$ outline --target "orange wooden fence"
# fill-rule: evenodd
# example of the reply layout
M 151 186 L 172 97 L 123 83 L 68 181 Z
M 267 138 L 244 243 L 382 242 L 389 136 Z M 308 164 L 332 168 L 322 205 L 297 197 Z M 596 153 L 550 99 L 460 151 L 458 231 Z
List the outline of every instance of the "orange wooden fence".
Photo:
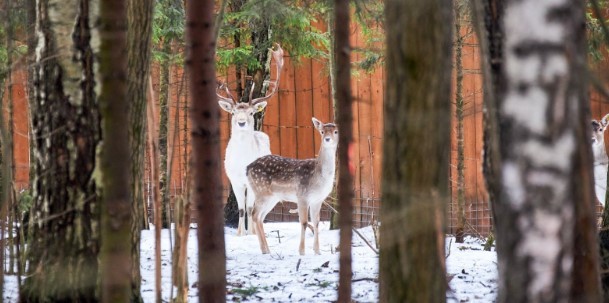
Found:
M 320 137 L 312 126 L 311 117 L 315 117 L 325 122 L 333 120 L 334 113 L 331 95 L 327 61 L 318 59 L 303 59 L 296 63 L 286 52 L 284 70 L 278 94 L 269 100 L 262 130 L 270 136 L 272 153 L 295 158 L 313 158 L 319 149 Z M 383 93 L 384 73 L 380 67 L 372 72 L 355 71 L 352 78 L 353 104 L 353 130 L 356 146 L 354 156 L 356 160 L 354 212 L 353 217 L 357 226 L 367 225 L 378 216 L 381 203 L 382 144 L 383 132 Z M 466 42 L 463 50 L 465 115 L 464 124 L 465 164 L 465 178 L 467 231 L 472 234 L 486 235 L 491 229 L 491 223 L 488 199 L 481 170 L 482 160 L 482 132 L 483 126 L 482 85 L 479 52 L 473 35 Z M 171 151 L 172 177 L 169 187 L 171 195 L 180 195 L 188 186 L 184 178 L 188 164 L 188 146 L 189 134 L 185 104 L 189 97 L 181 68 L 171 68 L 169 129 L 168 144 Z M 15 131 L 16 185 L 18 189 L 27 187 L 29 168 L 28 123 L 24 67 L 18 67 L 13 76 L 13 87 L 15 110 Z M 456 198 L 456 125 L 454 117 L 450 122 L 453 130 L 452 140 L 445 145 L 451 149 L 451 173 L 452 196 Z M 273 221 L 297 221 L 297 215 L 288 213 L 288 209 L 295 207 L 289 203 L 279 204 L 266 219 Z M 595 119 L 609 112 L 609 103 L 596 94 L 591 93 L 591 111 Z M 230 118 L 227 113 L 221 112 L 221 147 L 222 159 L 230 134 Z M 454 198 L 448 206 L 448 232 L 453 232 L 456 219 L 454 212 Z M 158 67 L 153 67 L 152 73 L 154 97 L 158 103 Z M 355 26 L 351 40 L 354 46 L 363 46 L 364 40 Z M 229 71 L 224 75 L 218 75 L 234 87 L 234 72 Z M 228 194 L 229 182 L 223 173 L 225 199 Z M 354 52 L 351 59 L 356 62 L 363 58 Z M 325 208 L 321 217 L 329 219 L 329 211 Z M 601 70 L 607 70 L 607 63 L 597 64 Z M 6 103 L 4 109 L 6 115 L 7 109 Z

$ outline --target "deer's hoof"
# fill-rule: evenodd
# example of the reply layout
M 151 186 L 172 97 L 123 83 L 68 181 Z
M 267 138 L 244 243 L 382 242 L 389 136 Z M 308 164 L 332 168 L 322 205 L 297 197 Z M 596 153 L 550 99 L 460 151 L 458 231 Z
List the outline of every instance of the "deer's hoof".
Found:
M 246 235 L 245 234 L 244 230 L 239 228 L 237 231 L 236 236 L 240 236 L 239 237 Z

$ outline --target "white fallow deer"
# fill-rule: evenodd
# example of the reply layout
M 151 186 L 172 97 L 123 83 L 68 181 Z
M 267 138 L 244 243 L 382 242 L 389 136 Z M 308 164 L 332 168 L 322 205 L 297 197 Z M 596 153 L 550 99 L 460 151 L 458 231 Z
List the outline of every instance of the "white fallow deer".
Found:
M 600 121 L 592 120 L 592 148 L 594 161 L 593 163 L 594 177 L 595 191 L 598 201 L 605 207 L 605 200 L 607 185 L 607 178 L 609 159 L 605 146 L 604 137 L 604 133 L 609 123 L 609 114 L 606 114 Z
M 239 219 L 237 231 L 237 237 L 245 234 L 244 212 L 247 208 L 248 222 L 248 231 L 253 234 L 251 213 L 254 199 L 252 191 L 246 191 L 247 187 L 246 167 L 259 157 L 271 154 L 269 136 L 261 131 L 254 131 L 254 114 L 264 109 L 267 104 L 267 100 L 277 92 L 283 63 L 283 51 L 279 44 L 276 44 L 276 50 L 271 49 L 272 57 L 276 63 L 276 79 L 269 83 L 269 92 L 263 97 L 252 99 L 253 85 L 249 97 L 249 102 L 236 102 L 233 96 L 225 85 L 221 85 L 219 89 L 225 88 L 226 97 L 217 93 L 220 107 L 232 115 L 231 122 L 231 136 L 226 148 L 225 159 L 225 170 L 237 200 L 239 212 Z
M 323 202 L 332 190 L 335 178 L 336 154 L 339 134 L 337 126 L 333 123 L 324 124 L 312 117 L 313 124 L 322 136 L 321 145 L 317 158 L 311 159 L 295 159 L 272 155 L 262 157 L 247 166 L 247 176 L 249 181 L 248 190 L 252 190 L 256 194 L 252 216 L 262 253 L 266 254 L 270 253 L 263 226 L 263 222 L 266 216 L 279 201 L 287 201 L 296 202 L 301 226 L 301 233 L 299 253 L 304 256 L 305 248 L 304 237 L 308 222 L 308 212 L 310 212 L 314 236 L 314 253 L 319 255 L 319 230 L 320 210 Z

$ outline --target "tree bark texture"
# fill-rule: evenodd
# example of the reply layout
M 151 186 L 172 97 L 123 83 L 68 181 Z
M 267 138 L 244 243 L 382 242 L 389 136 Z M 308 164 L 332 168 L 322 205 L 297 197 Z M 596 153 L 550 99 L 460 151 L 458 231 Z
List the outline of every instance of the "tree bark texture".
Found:
M 128 75 L 127 92 L 129 107 L 129 137 L 131 149 L 130 160 L 131 178 L 130 182 L 132 195 L 131 211 L 132 215 L 131 238 L 131 256 L 132 260 L 131 275 L 131 302 L 143 302 L 141 295 L 140 249 L 141 230 L 148 228 L 147 220 L 144 206 L 146 202 L 144 196 L 144 171 L 145 151 L 147 99 L 148 85 L 150 73 L 152 23 L 152 16 L 154 8 L 154 1 L 144 0 L 128 0 L 127 5 L 128 31 L 128 47 L 127 51 L 128 61 L 127 71 Z
M 12 16 L 15 9 L 12 0 L 6 0 L 5 3 L 7 11 L 5 22 L 6 38 L 7 66 L 7 89 L 8 121 L 8 135 L 5 144 L 7 145 L 6 152 L 4 155 L 5 165 L 10 167 L 6 176 L 8 186 L 6 189 L 8 193 L 8 198 L 6 208 L 7 212 L 5 217 L 7 221 L 7 228 L 11 231 L 13 230 L 15 215 L 15 205 L 14 185 L 15 171 L 14 144 L 14 108 L 13 85 L 13 79 L 12 75 L 13 69 L 13 59 L 15 32 L 14 29 L 16 25 Z M 8 257 L 9 261 L 7 273 L 14 274 L 15 256 L 14 234 L 9 231 L 7 240 L 8 248 Z
M 351 74 L 350 63 L 351 47 L 349 42 L 350 32 L 350 9 L 348 0 L 335 0 L 335 17 L 335 47 L 333 51 L 336 59 L 336 94 L 338 107 L 337 116 L 337 123 L 339 127 L 339 148 L 338 153 L 339 169 L 337 190 L 340 216 L 339 215 L 340 237 L 340 253 L 339 262 L 340 266 L 339 275 L 338 302 L 351 302 L 352 287 L 351 283 L 352 275 L 352 256 L 351 249 L 352 245 L 353 207 L 353 176 L 350 167 L 349 151 L 353 146 L 352 122 L 353 118 L 352 107 Z
M 5 225 L 5 210 L 7 207 L 9 200 L 9 191 L 6 189 L 10 188 L 9 179 L 6 177 L 9 175 L 10 167 L 6 163 L 5 155 L 7 154 L 7 148 L 8 134 L 5 122 L 5 118 L 4 114 L 0 114 L 0 119 L 0 196 L 0 224 Z M 7 75 L 8 66 L 0 66 L 0 113 L 4 112 L 4 99 L 3 101 L 5 87 L 5 83 Z M 5 241 L 2 233 L 0 239 L 2 243 L 0 243 L 0 259 L 4 261 L 5 259 Z M 1 269 L 0 276 L 0 289 L 4 290 L 4 268 Z M 8 13 L 8 7 L 6 1 L 2 8 L 2 14 L 1 16 L 5 18 Z M 4 31 L 0 31 L 0 41 L 6 40 L 6 34 Z M 0 302 L 3 302 L 3 298 L 0 298 Z
M 457 227 L 455 235 L 455 239 L 456 243 L 463 243 L 465 230 L 465 185 L 464 174 L 465 168 L 464 145 L 464 125 L 463 127 L 464 114 L 463 81 L 463 51 L 464 37 L 461 36 L 461 22 L 463 21 L 461 17 L 461 8 L 457 5 L 455 5 L 455 44 L 455 71 L 456 77 L 455 90 L 455 106 L 457 125 L 457 184 L 457 201 L 456 205 Z
M 130 302 L 131 296 L 131 270 L 132 266 L 131 257 L 131 212 L 130 159 L 129 133 L 124 131 L 124 126 L 129 124 L 129 104 L 127 100 L 127 39 L 127 10 L 125 0 L 100 0 L 100 35 L 99 70 L 101 81 L 101 90 L 99 99 L 102 121 L 102 132 L 103 140 L 100 165 L 103 187 L 101 214 L 102 243 L 100 256 L 101 284 L 101 297 L 103 302 Z
M 161 200 L 162 228 L 169 228 L 171 220 L 170 212 L 170 208 L 168 196 L 169 176 L 167 159 L 168 151 L 168 125 L 169 111 L 170 67 L 171 63 L 170 60 L 172 49 L 171 45 L 173 40 L 169 37 L 164 38 L 162 51 L 167 57 L 161 61 L 160 72 L 160 76 L 159 107 L 160 111 L 159 124 L 159 166 L 159 190 L 161 194 Z
M 505 1 L 501 25 L 504 42 L 500 57 L 504 65 L 499 76 L 506 81 L 494 89 L 500 92 L 495 95 L 500 140 L 498 165 L 493 168 L 501 176 L 494 191 L 495 201 L 497 247 L 500 278 L 498 302 L 599 302 L 601 298 L 598 268 L 598 253 L 593 213 L 592 163 L 588 131 L 589 117 L 584 76 L 586 57 L 584 25 L 584 3 L 576 0 L 551 2 Z
M 97 22 L 97 1 L 81 0 L 39 0 L 36 7 L 38 44 L 36 50 L 35 101 L 32 105 L 32 115 L 34 154 L 32 161 L 37 175 L 33 182 L 33 211 L 29 221 L 31 233 L 27 258 L 28 270 L 20 294 L 20 302 L 99 302 L 98 288 L 99 216 L 98 176 L 96 170 L 96 155 L 100 139 L 100 121 L 95 82 L 93 47 L 99 43 L 98 34 L 92 29 Z
M 473 0 L 473 15 L 481 53 L 483 74 L 484 112 L 483 147 L 483 172 L 489 196 L 489 203 L 494 223 L 497 219 L 497 213 L 495 207 L 496 195 L 499 191 L 499 186 L 501 182 L 501 176 L 498 169 L 500 165 L 499 144 L 500 139 L 498 127 L 499 122 L 497 114 L 497 99 L 505 94 L 505 76 L 503 72 L 504 67 L 502 55 L 503 51 L 503 1 L 495 0 Z
M 445 270 L 444 234 L 445 208 L 449 200 L 449 150 L 445 147 L 450 144 L 451 95 L 452 29 L 452 0 L 419 1 L 390 0 L 385 2 L 386 32 L 387 45 L 386 56 L 386 73 L 383 175 L 380 244 L 380 302 L 445 302 L 447 284 Z
M 197 211 L 199 259 L 199 276 L 198 285 L 200 302 L 226 302 L 226 258 L 224 238 L 221 172 L 220 145 L 219 112 L 217 104 L 215 66 L 214 16 L 214 0 L 188 2 L 186 35 L 189 48 L 186 62 L 190 80 L 191 100 L 191 111 L 193 159 L 194 185 L 194 201 Z
M 188 301 L 189 286 L 188 281 L 188 258 L 187 254 L 188 250 L 187 246 L 190 227 L 191 216 L 190 205 L 185 196 L 179 196 L 175 202 L 176 225 L 175 232 L 175 245 L 172 260 L 172 279 L 173 284 L 177 289 L 177 294 L 175 298 L 173 298 L 173 302 L 178 303 L 187 303 Z

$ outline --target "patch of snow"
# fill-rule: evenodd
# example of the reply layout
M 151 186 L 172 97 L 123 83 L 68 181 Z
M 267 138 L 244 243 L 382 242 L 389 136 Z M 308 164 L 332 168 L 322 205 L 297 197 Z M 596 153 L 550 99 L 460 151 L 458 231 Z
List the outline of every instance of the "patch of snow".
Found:
M 495 302 L 497 294 L 498 281 L 497 260 L 496 253 L 493 247 L 490 251 L 484 251 L 484 242 L 479 239 L 471 237 L 466 237 L 465 243 L 461 244 L 455 243 L 455 238 L 447 235 L 446 245 L 448 257 L 446 261 L 447 272 L 447 276 L 449 280 L 449 289 L 447 293 L 447 302 L 451 303 L 456 302 Z
M 235 229 L 225 227 L 225 234 L 227 258 L 227 301 L 258 302 L 329 302 L 337 299 L 339 261 L 336 249 L 339 243 L 339 230 L 329 230 L 329 222 L 320 222 L 320 245 L 321 255 L 313 255 L 313 235 L 308 229 L 306 235 L 306 256 L 298 255 L 298 248 L 300 233 L 300 224 L 296 222 L 288 223 L 264 223 L 271 255 L 261 255 L 257 237 L 252 235 L 237 237 Z M 497 290 L 497 268 L 495 251 L 483 251 L 483 240 L 467 236 L 464 244 L 456 244 L 453 237 L 446 238 L 447 259 L 447 272 L 449 280 L 448 302 L 494 302 Z M 378 256 L 354 233 L 352 253 L 353 257 L 353 289 L 352 298 L 357 302 L 377 302 L 379 293 L 378 286 Z M 145 302 L 154 302 L 154 230 L 142 230 L 141 252 L 142 295 Z M 163 229 L 162 234 L 162 284 L 163 300 L 168 303 L 171 289 L 171 259 L 169 230 Z M 192 228 L 189 235 L 188 255 L 189 298 L 191 302 L 198 302 L 197 289 L 193 286 L 197 280 L 197 252 L 196 229 Z M 18 294 L 16 276 L 6 276 L 6 282 L 3 294 L 6 302 L 16 302 Z M 374 242 L 372 227 L 358 229 L 370 242 Z M 174 288 L 173 295 L 178 292 Z

